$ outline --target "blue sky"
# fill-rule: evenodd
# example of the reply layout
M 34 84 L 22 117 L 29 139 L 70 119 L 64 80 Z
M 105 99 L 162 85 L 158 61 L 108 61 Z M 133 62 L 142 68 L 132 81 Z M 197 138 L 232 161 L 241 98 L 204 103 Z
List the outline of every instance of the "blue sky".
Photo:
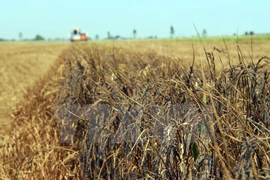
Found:
M 23 32 L 23 38 L 33 38 L 37 33 L 47 38 L 67 38 L 70 32 L 73 27 L 78 27 L 87 32 L 92 38 L 97 34 L 102 38 L 106 38 L 108 30 L 113 35 L 119 35 L 125 37 L 131 37 L 134 27 L 137 31 L 137 37 L 157 36 L 160 37 L 169 37 L 170 31 L 170 26 L 173 25 L 175 30 L 175 36 L 182 37 L 186 37 L 195 36 L 196 34 L 193 24 L 195 25 L 200 33 L 205 28 L 209 36 L 222 36 L 231 35 L 235 33 L 242 34 L 246 31 L 253 31 L 256 33 L 270 33 L 270 0 L 228 0 L 224 1 L 214 0 L 131 0 L 58 0 L 1 0 L 0 22 L 0 38 L 17 39 L 19 32 Z

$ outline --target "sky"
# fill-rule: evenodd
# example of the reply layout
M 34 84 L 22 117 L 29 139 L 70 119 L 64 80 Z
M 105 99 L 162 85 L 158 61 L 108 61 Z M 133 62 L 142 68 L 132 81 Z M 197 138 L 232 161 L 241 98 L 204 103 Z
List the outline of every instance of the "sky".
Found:
M 92 38 L 98 35 L 101 39 L 106 38 L 109 31 L 112 36 L 132 37 L 134 28 L 137 32 L 137 38 L 142 38 L 152 36 L 156 36 L 160 38 L 165 38 L 170 36 L 170 26 L 174 27 L 176 37 L 189 37 L 196 36 L 194 25 L 200 34 L 205 28 L 208 36 L 224 36 L 236 34 L 242 35 L 247 31 L 254 31 L 255 33 L 270 33 L 270 0 L 184 0 L 101 0 L 10 0 L 0 0 L 1 7 L 0 14 L 0 38 L 9 39 L 19 39 L 19 33 L 22 32 L 23 38 L 34 38 L 38 33 L 46 39 L 53 38 L 68 38 L 73 27 L 78 27 Z

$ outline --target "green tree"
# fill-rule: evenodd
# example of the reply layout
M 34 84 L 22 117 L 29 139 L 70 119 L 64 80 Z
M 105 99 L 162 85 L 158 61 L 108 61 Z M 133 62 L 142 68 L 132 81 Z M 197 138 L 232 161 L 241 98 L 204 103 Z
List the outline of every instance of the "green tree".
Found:
M 95 37 L 95 40 L 99 40 L 99 36 L 98 33 Z
M 133 31 L 133 38 L 136 39 L 137 32 L 135 28 Z
M 174 27 L 172 25 L 170 28 L 170 33 L 172 39 L 175 33 Z
M 109 39 L 111 39 L 112 38 L 110 32 L 109 31 L 107 32 L 108 38 Z
M 19 32 L 19 40 L 22 40 L 23 35 L 22 32 Z
M 205 28 L 202 33 L 202 36 L 205 37 L 207 36 L 207 32 Z
M 44 41 L 45 40 L 43 36 L 42 38 L 42 36 L 37 34 L 35 38 L 33 39 L 36 41 Z

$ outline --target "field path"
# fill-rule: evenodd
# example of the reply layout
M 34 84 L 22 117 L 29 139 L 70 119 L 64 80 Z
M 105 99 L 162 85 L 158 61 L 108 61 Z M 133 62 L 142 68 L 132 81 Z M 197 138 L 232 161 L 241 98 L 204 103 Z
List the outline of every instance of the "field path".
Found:
M 22 98 L 24 93 L 26 93 L 26 89 L 30 86 L 47 72 L 53 64 L 61 52 L 69 46 L 68 44 L 58 43 L 0 43 L 0 78 L 1 76 L 0 86 L 0 145 L 2 137 L 9 131 L 11 122 L 11 114 L 14 109 L 16 104 L 19 103 Z

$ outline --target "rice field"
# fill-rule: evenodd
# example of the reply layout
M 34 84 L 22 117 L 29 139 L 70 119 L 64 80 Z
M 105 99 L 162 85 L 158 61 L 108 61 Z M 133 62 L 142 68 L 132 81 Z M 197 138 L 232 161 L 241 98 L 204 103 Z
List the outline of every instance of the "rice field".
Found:
M 269 95 L 270 91 L 269 74 L 270 63 L 269 42 L 204 42 L 190 42 L 153 40 L 145 41 L 114 41 L 65 44 L 1 44 L 0 59 L 4 64 L 0 72 L 4 79 L 0 88 L 1 98 L 1 126 L 8 127 L 1 130 L 2 135 L 0 173 L 1 179 L 270 179 L 269 115 L 270 107 Z
M 20 100 L 22 100 L 22 95 L 26 93 L 28 88 L 31 86 L 50 69 L 50 67 L 55 61 L 60 53 L 67 47 L 66 45 L 52 44 L 47 45 L 45 44 L 18 43 L 0 43 L 0 65 L 1 63 L 0 72 L 1 81 L 0 92 L 0 119 L 1 127 L 0 131 L 1 135 L 8 129 L 10 128 L 10 115 L 15 108 L 15 104 L 20 103 Z

